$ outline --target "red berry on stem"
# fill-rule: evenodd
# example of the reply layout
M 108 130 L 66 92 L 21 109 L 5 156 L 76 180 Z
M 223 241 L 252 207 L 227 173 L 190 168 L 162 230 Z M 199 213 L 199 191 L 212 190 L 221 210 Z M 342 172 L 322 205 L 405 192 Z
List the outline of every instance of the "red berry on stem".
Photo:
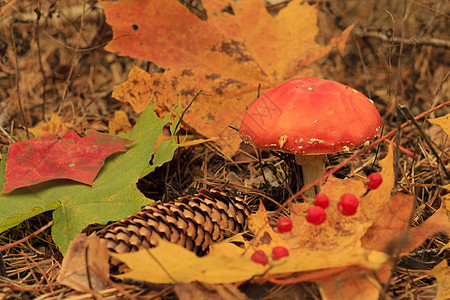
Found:
M 314 201 L 314 206 L 318 206 L 324 208 L 322 209 L 326 209 L 329 205 L 329 199 L 325 194 L 321 193 L 314 195 L 315 203 Z
M 320 225 L 321 224 L 325 221 L 327 217 L 326 213 L 322 207 L 318 206 L 315 206 L 308 208 L 306 211 L 307 214 L 306 219 L 309 223 L 316 225 Z
M 350 216 L 355 214 L 359 205 L 359 202 L 355 195 L 348 193 L 341 195 L 338 205 L 338 209 L 340 213 L 346 216 Z
M 268 258 L 266 254 L 261 250 L 257 250 L 259 251 L 254 252 L 252 256 L 251 255 L 251 260 L 256 263 L 261 264 L 264 266 L 268 264 Z
M 292 229 L 292 222 L 290 218 L 286 217 L 279 217 L 277 221 L 277 227 L 276 227 L 279 232 L 290 232 Z
M 278 260 L 284 257 L 285 257 L 289 256 L 289 252 L 287 248 L 281 246 L 277 246 L 272 249 L 272 253 L 273 257 L 274 260 Z
M 377 173 L 371 173 L 368 177 L 369 182 L 367 184 L 368 188 L 372 190 L 373 190 L 379 187 L 381 184 L 383 180 L 381 174 Z

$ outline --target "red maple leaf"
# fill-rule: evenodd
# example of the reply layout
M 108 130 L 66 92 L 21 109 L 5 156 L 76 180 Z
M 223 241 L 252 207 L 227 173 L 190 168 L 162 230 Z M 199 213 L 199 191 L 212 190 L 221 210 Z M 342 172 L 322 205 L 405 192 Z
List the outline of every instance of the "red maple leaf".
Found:
M 91 185 L 104 163 L 106 158 L 113 153 L 121 151 L 127 151 L 132 141 L 127 139 L 100 133 L 93 131 L 83 138 L 79 137 L 76 133 L 67 130 L 62 137 L 47 133 L 35 139 L 22 142 L 17 142 L 11 145 L 7 158 L 5 175 L 6 181 L 3 191 L 5 193 L 20 187 L 28 186 L 54 179 L 69 179 Z

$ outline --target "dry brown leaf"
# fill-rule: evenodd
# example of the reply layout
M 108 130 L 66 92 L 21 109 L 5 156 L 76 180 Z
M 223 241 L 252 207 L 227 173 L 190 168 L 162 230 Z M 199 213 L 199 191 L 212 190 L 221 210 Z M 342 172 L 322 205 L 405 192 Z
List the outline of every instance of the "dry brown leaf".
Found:
M 412 251 L 419 246 L 430 236 L 434 235 L 438 233 L 450 233 L 450 223 L 448 214 L 444 207 L 445 203 L 434 215 L 427 219 L 424 223 L 417 227 L 411 228 L 407 242 L 407 243 L 403 249 L 404 252 L 408 252 Z
M 101 241 L 99 237 L 94 234 L 88 237 L 84 234 L 79 234 L 70 244 L 66 255 L 63 261 L 61 270 L 57 279 L 58 283 L 65 285 L 82 292 L 99 291 L 106 287 L 106 283 L 103 278 L 109 278 L 109 253 L 107 248 Z M 96 273 L 101 271 L 101 274 Z

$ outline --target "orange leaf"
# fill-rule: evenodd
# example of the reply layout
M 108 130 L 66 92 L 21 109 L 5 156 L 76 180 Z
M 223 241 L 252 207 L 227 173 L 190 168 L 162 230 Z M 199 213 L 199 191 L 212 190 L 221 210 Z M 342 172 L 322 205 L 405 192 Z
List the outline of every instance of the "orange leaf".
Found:
M 393 249 L 389 247 L 395 246 L 396 240 L 401 241 L 401 237 L 407 233 L 405 231 L 408 227 L 409 221 L 413 204 L 414 197 L 411 195 L 397 194 L 387 203 L 385 203 L 381 209 L 381 217 L 377 219 L 371 227 L 367 231 L 361 241 L 365 248 L 381 251 L 392 254 Z
M 113 26 L 114 38 L 106 47 L 109 51 L 151 61 L 166 69 L 163 74 L 149 74 L 136 68 L 131 69 L 128 81 L 114 89 L 113 97 L 128 103 L 138 112 L 143 111 L 153 95 L 160 114 L 166 114 L 175 107 L 179 94 L 184 108 L 200 89 L 206 96 L 200 96 L 187 112 L 183 120 L 187 127 L 206 137 L 220 137 L 218 143 L 222 145 L 225 153 L 231 155 L 238 148 L 241 141 L 237 133 L 228 128 L 229 124 L 238 127 L 246 107 L 256 99 L 258 84 L 265 90 L 291 78 L 312 75 L 310 65 L 328 53 L 336 44 L 340 49 L 348 34 L 349 30 L 340 38 L 332 40 L 329 45 L 321 46 L 313 40 L 318 32 L 317 24 L 317 8 L 299 0 L 292 1 L 274 17 L 269 14 L 260 0 L 249 0 L 231 4 L 234 14 L 227 13 L 222 9 L 230 3 L 222 0 L 212 0 L 203 2 L 208 14 L 208 21 L 202 21 L 192 14 L 176 0 L 130 1 L 101 1 L 109 24 Z

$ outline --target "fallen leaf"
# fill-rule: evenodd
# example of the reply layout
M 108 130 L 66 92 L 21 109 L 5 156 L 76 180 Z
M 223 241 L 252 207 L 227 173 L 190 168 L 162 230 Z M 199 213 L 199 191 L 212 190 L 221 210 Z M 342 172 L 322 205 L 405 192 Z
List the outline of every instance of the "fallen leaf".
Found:
M 208 300 L 212 299 L 219 300 L 243 300 L 248 299 L 246 295 L 240 291 L 237 287 L 231 284 L 209 284 L 197 282 L 191 283 L 176 283 L 174 286 L 174 290 L 176 294 L 180 300 L 189 300 L 193 299 L 200 300 Z
M 53 215 L 52 238 L 59 247 L 62 253 L 65 254 L 70 241 L 88 225 L 94 223 L 104 224 L 108 222 L 125 218 L 140 211 L 141 207 L 152 202 L 141 193 L 136 186 L 139 177 L 146 168 L 154 152 L 154 145 L 163 128 L 171 120 L 169 115 L 164 119 L 158 118 L 154 112 L 154 106 L 149 106 L 141 115 L 130 133 L 126 134 L 119 134 L 120 137 L 130 139 L 134 141 L 132 148 L 123 154 L 111 157 L 106 162 L 91 186 L 84 185 L 62 180 L 42 183 L 5 194 L 0 194 L 0 233 L 31 217 L 46 211 L 54 210 Z M 0 163 L 0 187 L 4 186 L 5 163 L 3 159 Z M 168 153 L 159 156 L 171 159 Z
M 428 128 L 424 128 L 425 133 L 429 136 L 432 142 L 445 148 L 450 146 L 450 139 L 447 138 L 447 134 L 442 130 L 442 127 L 436 124 L 430 124 L 432 125 Z
M 297 272 L 303 272 L 298 278 L 293 277 L 286 279 L 286 283 L 306 280 L 315 281 L 329 294 L 344 293 L 344 299 L 375 299 L 380 292 L 382 284 L 389 276 L 392 266 L 390 246 L 392 240 L 406 234 L 414 196 L 401 194 L 390 197 L 394 183 L 393 158 L 393 150 L 391 145 L 388 154 L 380 163 L 383 182 L 378 189 L 367 191 L 363 181 L 354 179 L 341 180 L 330 177 L 321 189 L 330 199 L 327 221 L 319 226 L 309 224 L 304 217 L 304 211 L 309 205 L 303 202 L 291 205 L 291 218 L 293 226 L 292 232 L 280 233 L 274 230 L 270 224 L 265 208 L 261 205 L 259 210 L 249 218 L 249 228 L 255 235 L 251 241 L 238 240 L 243 246 L 239 247 L 229 241 L 212 245 L 210 253 L 203 257 L 198 257 L 193 253 L 178 245 L 162 240 L 157 247 L 136 252 L 120 254 L 110 254 L 128 265 L 131 271 L 117 277 L 122 278 L 128 277 L 158 283 L 190 282 L 199 281 L 209 283 L 225 283 L 245 281 L 255 276 L 268 278 L 275 283 L 284 283 L 283 279 L 275 279 Z M 409 248 L 403 248 L 404 252 L 412 250 L 412 246 L 422 243 L 430 234 L 446 231 L 449 225 L 447 215 L 441 210 L 422 225 L 409 231 L 407 240 L 411 241 Z M 336 208 L 340 194 L 352 192 L 360 198 L 360 206 L 356 214 L 350 217 L 341 215 Z M 288 249 L 290 255 L 275 262 L 271 256 L 271 250 L 278 245 Z M 269 258 L 269 264 L 264 266 L 254 262 L 249 258 L 257 250 L 263 251 Z M 358 293 L 363 296 L 355 298 Z
M 382 169 L 380 173 L 383 179 L 382 184 L 375 190 L 371 190 L 365 195 L 367 189 L 362 180 L 352 179 L 341 180 L 331 176 L 320 190 L 330 199 L 330 204 L 327 210 L 327 220 L 319 226 L 308 223 L 304 217 L 306 209 L 311 205 L 307 203 L 297 203 L 291 206 L 291 217 L 293 224 L 293 229 L 290 233 L 282 235 L 283 239 L 288 243 L 290 249 L 299 248 L 325 252 L 320 261 L 332 260 L 329 267 L 343 266 L 340 261 L 351 261 L 352 256 L 357 262 L 370 253 L 361 243 L 361 239 L 380 216 L 384 214 L 386 205 L 391 199 L 391 192 L 394 185 L 393 158 L 392 146 L 390 147 L 387 156 L 379 163 Z M 354 216 L 344 216 L 336 209 L 341 196 L 345 193 L 352 193 L 360 200 L 359 208 Z
M 65 132 L 67 130 L 67 126 L 65 125 L 57 114 L 52 113 L 50 121 L 40 124 L 32 128 L 29 128 L 28 131 L 32 133 L 36 138 L 46 132 L 55 135 L 62 136 Z
M 132 126 L 128 119 L 127 114 L 123 111 L 115 111 L 113 119 L 110 120 L 108 124 L 109 132 L 112 135 L 116 135 L 121 132 L 126 133 L 130 132 L 132 128 Z
M 379 269 L 390 257 L 382 252 L 363 248 L 360 240 L 383 212 L 382 208 L 390 199 L 394 181 L 393 168 L 393 154 L 392 146 L 385 159 L 381 161 L 383 182 L 377 190 L 372 190 L 365 197 L 366 188 L 361 180 L 341 180 L 331 177 L 321 190 L 329 196 L 330 204 L 327 221 L 319 226 L 309 224 L 304 217 L 304 211 L 309 205 L 305 203 L 294 204 L 291 208 L 291 219 L 293 223 L 293 230 L 288 233 L 278 233 L 270 226 L 266 211 L 263 206 L 249 219 L 249 228 L 256 236 L 250 241 L 245 242 L 245 249 L 230 243 L 222 243 L 212 246 L 210 254 L 199 258 L 193 253 L 179 246 L 166 242 L 154 248 L 137 252 L 112 255 L 128 265 L 132 271 L 122 276 L 159 283 L 200 281 L 210 283 L 223 283 L 244 281 L 254 276 L 293 273 L 293 272 L 321 270 L 331 268 L 358 266 L 368 269 Z M 345 192 L 351 192 L 360 197 L 360 207 L 356 215 L 349 217 L 342 216 L 336 208 L 340 195 Z M 249 257 L 257 250 L 262 250 L 269 256 L 274 246 L 285 246 L 291 255 L 275 262 L 270 259 L 270 264 L 266 266 L 254 263 Z
M 54 179 L 69 179 L 91 185 L 108 156 L 116 152 L 123 151 L 127 151 L 132 141 L 124 138 L 116 137 L 105 134 L 92 131 L 83 138 L 81 138 L 74 132 L 67 130 L 62 137 L 46 133 L 37 138 L 23 142 L 17 142 L 11 145 L 8 154 L 5 173 L 6 181 L 3 191 L 5 193 L 21 187 L 25 187 Z
M 409 234 L 406 244 L 403 248 L 403 252 L 411 252 L 419 246 L 430 236 L 434 235 L 438 233 L 450 233 L 450 222 L 448 212 L 445 208 L 445 205 L 448 205 L 449 199 L 450 197 L 447 197 L 444 204 L 439 208 L 435 214 L 430 217 L 423 223 L 420 226 L 411 228 Z
M 368 230 L 362 239 L 363 246 L 367 248 L 385 252 L 394 256 L 398 250 L 405 254 L 411 252 L 420 245 L 430 236 L 440 232 L 450 232 L 450 222 L 443 208 L 439 209 L 436 213 L 419 226 L 409 229 L 408 225 L 414 198 L 410 195 L 396 194 L 384 207 L 381 216 Z M 379 299 L 379 295 L 383 285 L 387 284 L 393 264 L 391 260 L 385 263 L 379 270 L 364 270 L 360 268 L 353 268 L 335 274 L 314 280 L 319 285 L 322 296 L 328 300 L 339 299 L 349 299 L 362 300 Z M 443 293 L 441 299 L 448 299 L 448 287 L 449 279 L 448 268 L 442 265 L 435 267 L 436 272 L 435 277 L 441 276 L 444 287 L 439 289 L 439 293 Z M 444 196 L 444 205 L 450 204 L 450 196 Z
M 154 145 L 155 149 L 154 148 L 155 152 L 152 159 L 152 163 L 144 170 L 140 176 L 141 178 L 147 175 L 152 172 L 158 167 L 171 160 L 173 156 L 175 151 L 178 149 L 179 145 L 176 140 L 177 134 L 180 128 L 179 126 L 180 120 L 182 113 L 182 105 L 177 105 L 175 109 L 176 111 L 176 115 L 172 122 L 170 126 L 170 132 L 169 139 L 160 142 L 157 140 Z M 170 117 L 169 113 L 166 117 Z
M 199 96 L 183 118 L 185 126 L 207 138 L 220 137 L 218 141 L 226 154 L 232 155 L 239 146 L 241 140 L 237 132 L 227 127 L 229 124 L 238 127 L 244 112 L 249 104 L 256 99 L 259 82 L 263 91 L 295 77 L 304 77 L 314 75 L 310 65 L 328 53 L 335 45 L 341 50 L 351 29 L 346 30 L 341 37 L 331 40 L 329 45 L 321 46 L 314 41 L 318 32 L 317 21 L 317 7 L 300 0 L 292 1 L 274 17 L 269 14 L 260 0 L 233 2 L 218 0 L 205 1 L 203 4 L 207 11 L 207 21 L 202 21 L 175 0 L 156 0 L 154 1 L 100 1 L 107 17 L 107 22 L 112 26 L 114 37 L 105 49 L 109 51 L 153 62 L 166 70 L 163 74 L 149 74 L 135 67 L 130 72 L 128 81 L 114 89 L 113 97 L 128 104 L 137 112 L 142 111 L 153 95 L 159 114 L 165 115 L 175 107 L 175 102 L 166 99 L 175 99 L 181 92 L 181 102 L 184 107 L 195 96 L 197 91 L 202 90 L 206 96 Z M 228 5 L 232 7 L 233 15 L 222 9 Z
M 414 198 L 412 195 L 399 194 L 392 197 L 390 201 L 386 203 L 382 209 L 382 217 L 378 218 L 361 239 L 363 247 L 391 254 L 395 254 L 396 242 L 402 243 L 407 235 L 409 228 L 408 228 L 411 212 L 413 208 Z
M 227 283 L 247 280 L 255 274 L 263 274 L 266 268 L 260 265 L 257 265 L 250 260 L 250 255 L 244 255 L 244 249 L 230 243 L 221 243 L 210 246 L 210 254 L 200 258 L 196 254 L 177 244 L 171 243 L 165 240 L 159 240 L 157 247 L 134 252 L 118 254 L 116 253 L 109 253 L 114 257 L 122 261 L 127 264 L 131 271 L 121 275 L 117 275 L 118 278 L 133 278 L 139 280 L 143 280 L 155 283 L 168 283 L 201 281 L 207 283 Z
M 428 119 L 429 122 L 435 124 L 439 125 L 445 131 L 448 136 L 450 136 L 450 113 L 448 113 L 448 114 L 442 117 L 437 118 L 433 119 Z
M 107 285 L 103 278 L 109 277 L 109 253 L 107 247 L 102 243 L 100 238 L 94 234 L 88 237 L 84 234 L 80 234 L 70 243 L 66 257 L 64 258 L 60 272 L 57 278 L 57 282 L 82 292 L 89 292 L 90 290 L 99 291 L 105 288 Z M 101 275 L 97 273 L 101 271 Z
M 378 270 L 368 270 L 358 267 L 352 267 L 342 272 L 314 280 L 319 286 L 319 290 L 323 299 L 332 300 L 378 300 L 380 293 L 383 289 L 382 283 L 388 279 L 391 272 L 392 264 L 388 262 L 382 266 L 382 268 Z M 387 295 L 384 299 L 390 299 Z
M 431 270 L 430 274 L 436 278 L 438 282 L 438 289 L 437 293 L 435 297 L 435 300 L 441 300 L 450 299 L 450 270 L 446 259 L 443 259 L 441 263 L 440 263 Z

